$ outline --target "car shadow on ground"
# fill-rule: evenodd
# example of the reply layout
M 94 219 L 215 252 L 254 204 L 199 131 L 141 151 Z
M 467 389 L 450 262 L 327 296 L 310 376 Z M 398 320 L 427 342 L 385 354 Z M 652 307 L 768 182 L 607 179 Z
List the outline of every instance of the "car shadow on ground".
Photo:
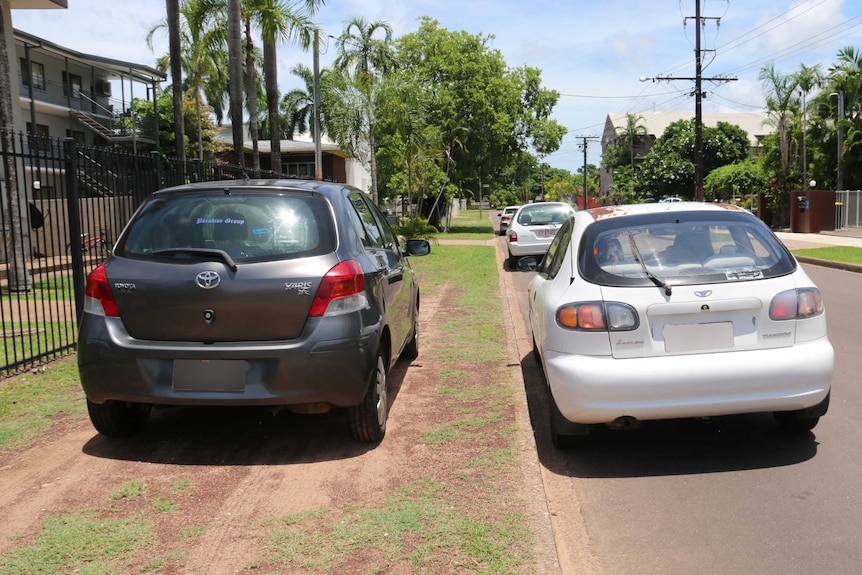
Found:
M 301 464 L 358 457 L 375 448 L 378 443 L 362 443 L 353 439 L 349 431 L 345 409 L 334 409 L 327 413 L 310 415 L 293 413 L 286 409 L 259 407 L 170 407 L 154 407 L 144 431 L 130 438 L 112 439 L 95 433 L 82 449 L 85 454 L 100 458 L 177 465 L 268 465 Z M 409 362 L 402 360 L 393 366 L 388 376 L 390 412 L 402 385 Z
M 634 430 L 613 430 L 603 426 L 596 427 L 584 445 L 565 451 L 558 450 L 551 442 L 549 426 L 548 391 L 542 371 L 530 353 L 520 359 L 529 411 L 537 445 L 539 460 L 550 471 L 561 475 L 585 478 L 616 478 L 699 474 L 778 467 L 797 464 L 813 458 L 817 452 L 816 431 L 798 435 L 781 432 L 771 414 L 751 414 L 703 419 L 684 419 L 649 422 Z

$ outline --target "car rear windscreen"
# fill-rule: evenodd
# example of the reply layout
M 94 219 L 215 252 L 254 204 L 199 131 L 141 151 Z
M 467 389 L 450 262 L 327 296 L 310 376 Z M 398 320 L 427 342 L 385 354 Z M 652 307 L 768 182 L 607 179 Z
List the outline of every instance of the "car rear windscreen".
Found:
M 335 248 L 336 236 L 328 203 L 323 198 L 306 193 L 297 194 L 256 192 L 245 194 L 235 191 L 227 195 L 218 190 L 208 193 L 180 194 L 157 197 L 146 204 L 133 220 L 120 242 L 118 256 L 144 258 L 180 252 L 194 258 L 194 250 L 220 250 L 226 252 L 235 262 L 272 260 L 314 256 L 332 252 Z

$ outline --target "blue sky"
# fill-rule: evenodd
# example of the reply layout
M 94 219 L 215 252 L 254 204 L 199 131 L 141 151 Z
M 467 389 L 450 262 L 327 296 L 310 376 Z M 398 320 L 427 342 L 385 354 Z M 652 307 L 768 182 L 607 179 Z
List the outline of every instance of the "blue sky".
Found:
M 489 45 L 500 51 L 510 67 L 528 65 L 542 70 L 543 85 L 562 94 L 553 117 L 569 130 L 560 150 L 546 159 L 551 165 L 574 171 L 583 164 L 582 136 L 600 136 L 608 112 L 694 111 L 693 81 L 640 82 L 638 78 L 664 76 L 691 77 L 695 75 L 695 0 L 394 0 L 329 0 L 315 18 L 326 34 L 339 35 L 347 21 L 356 16 L 389 22 L 397 36 L 417 30 L 419 17 L 429 15 L 449 30 L 494 36 Z M 757 77 L 761 68 L 772 61 L 781 74 L 793 73 L 802 65 L 820 65 L 824 72 L 834 61 L 838 50 L 849 45 L 862 51 L 862 0 L 701 0 L 701 17 L 708 17 L 701 33 L 701 49 L 712 51 L 704 54 L 704 77 L 731 76 L 738 80 L 715 84 L 705 83 L 704 112 L 762 112 L 765 94 Z M 12 22 L 17 28 L 78 51 L 153 66 L 156 56 L 167 52 L 167 39 L 164 33 L 157 34 L 153 54 L 146 45 L 146 33 L 164 18 L 165 0 L 68 0 L 68 10 L 12 10 Z M 298 84 L 289 71 L 297 60 L 311 65 L 311 55 L 290 46 L 280 47 L 279 82 L 283 92 Z M 600 163 L 599 141 L 589 142 L 587 162 Z M 321 56 L 323 66 L 331 61 L 333 49 Z

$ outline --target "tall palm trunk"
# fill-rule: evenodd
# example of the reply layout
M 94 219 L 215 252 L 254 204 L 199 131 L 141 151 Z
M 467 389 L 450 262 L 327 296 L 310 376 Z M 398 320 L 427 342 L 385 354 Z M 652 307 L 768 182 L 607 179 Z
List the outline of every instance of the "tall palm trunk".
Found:
M 278 173 L 282 172 L 281 163 L 280 136 L 279 123 L 277 68 L 277 56 L 276 41 L 264 39 L 264 78 L 267 103 L 269 135 L 271 149 L 270 156 L 270 166 L 272 170 Z
M 26 267 L 23 233 L 24 229 L 21 219 L 21 201 L 18 190 L 18 181 L 14 157 L 12 153 L 14 142 L 12 103 L 9 82 L 0 82 L 0 132 L 2 136 L 4 183 L 7 196 L 10 240 L 11 248 L 7 254 L 13 260 L 8 270 L 8 285 L 10 291 L 29 291 L 31 287 L 29 272 Z M 6 42 L 5 8 L 3 0 L 0 0 L 0 78 L 10 78 L 10 66 Z M 23 203 L 26 204 L 26 197 Z
M 180 22 L 179 0 L 166 0 L 166 5 L 169 39 L 169 54 L 172 84 L 174 126 L 176 155 L 181 161 L 185 160 L 185 138 L 183 106 L 182 66 L 181 57 Z
M 235 160 L 236 164 L 243 168 L 245 164 L 243 142 L 243 104 L 242 75 L 241 0 L 228 0 L 228 43 L 229 65 L 229 86 L 230 112 Z
M 258 129 L 257 80 L 251 24 L 250 18 L 246 18 L 245 23 L 246 49 L 246 64 L 247 84 L 246 88 L 249 118 L 249 127 L 250 137 L 252 141 L 252 155 L 253 169 L 257 174 L 260 170 L 260 165 L 258 135 Z

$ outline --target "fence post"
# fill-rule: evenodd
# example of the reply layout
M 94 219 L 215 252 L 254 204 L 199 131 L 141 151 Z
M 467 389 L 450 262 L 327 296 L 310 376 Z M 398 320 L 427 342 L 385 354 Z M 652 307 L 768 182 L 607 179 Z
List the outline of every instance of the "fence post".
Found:
M 79 325 L 83 317 L 85 288 L 84 265 L 80 239 L 81 235 L 81 226 L 77 166 L 77 150 L 75 138 L 67 137 L 64 141 L 64 151 L 67 210 L 69 223 L 70 251 L 74 291 L 76 320 Z
M 164 183 L 163 174 L 163 169 L 160 156 L 157 151 L 151 151 L 150 155 L 154 163 L 156 168 L 157 180 L 157 189 L 161 189 L 165 187 Z

